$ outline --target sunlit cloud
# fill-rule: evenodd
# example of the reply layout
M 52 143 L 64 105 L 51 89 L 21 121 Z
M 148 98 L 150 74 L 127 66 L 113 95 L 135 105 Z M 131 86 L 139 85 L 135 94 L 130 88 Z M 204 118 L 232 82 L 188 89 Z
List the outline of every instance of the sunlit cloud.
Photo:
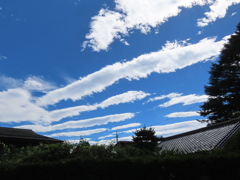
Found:
M 134 113 L 124 113 L 120 114 L 117 114 L 100 117 L 93 118 L 89 119 L 80 120 L 72 121 L 68 121 L 64 123 L 60 124 L 46 126 L 40 125 L 28 125 L 16 126 L 16 128 L 32 129 L 33 131 L 40 132 L 49 132 L 57 130 L 72 129 L 83 128 L 96 126 L 105 125 L 109 123 L 111 123 L 123 121 L 133 118 L 135 115 Z
M 207 100 L 208 96 L 206 95 L 201 95 L 199 96 L 195 94 L 193 94 L 182 96 L 178 94 L 177 96 L 173 96 L 171 97 L 172 96 L 166 97 L 170 99 L 170 100 L 164 103 L 159 105 L 159 107 L 167 107 L 181 103 L 184 105 L 188 105 L 198 103 L 205 102 Z
M 206 38 L 195 44 L 179 45 L 172 49 L 172 47 L 168 49 L 165 46 L 164 50 L 161 50 L 147 54 L 142 55 L 130 61 L 121 63 L 117 63 L 105 67 L 100 70 L 93 73 L 77 81 L 62 88 L 57 89 L 49 92 L 37 100 L 37 105 L 45 106 L 57 103 L 62 100 L 66 100 L 70 99 L 74 101 L 82 99 L 83 97 L 104 91 L 107 87 L 113 85 L 117 81 L 121 79 L 137 80 L 148 77 L 151 73 L 155 72 L 160 73 L 168 73 L 173 72 L 178 69 L 181 69 L 199 62 L 209 60 L 213 57 L 219 55 L 221 49 L 226 41 L 226 39 L 221 40 L 216 42 L 214 38 Z
M 150 94 L 139 91 L 130 91 L 114 96 L 110 97 L 102 102 L 91 105 L 86 105 L 76 106 L 60 109 L 49 111 L 42 107 L 38 106 L 34 103 L 35 99 L 28 90 L 25 90 L 21 88 L 16 89 L 12 89 L 5 91 L 0 92 L 0 100 L 2 107 L 0 111 L 1 122 L 5 122 L 5 123 L 29 121 L 36 124 L 48 125 L 52 123 L 52 122 L 56 122 L 68 117 L 78 116 L 83 112 L 87 112 L 95 110 L 99 108 L 106 108 L 112 105 L 117 105 L 121 103 L 132 103 L 137 100 L 141 100 Z M 37 87 L 33 88 L 36 89 Z
M 38 106 L 33 103 L 34 100 L 30 92 L 26 90 L 19 88 L 15 88 L 17 89 L 8 89 L 10 90 L 0 92 L 0 114 L 1 122 L 7 123 L 10 122 L 17 122 L 29 121 L 36 124 L 41 123 L 46 124 L 44 123 L 50 119 L 46 118 L 48 113 L 46 110 Z
M 186 112 L 175 112 L 167 115 L 164 117 L 173 118 L 185 117 L 200 116 L 198 112 L 193 111 L 190 111 Z
M 216 21 L 217 18 L 222 18 L 226 16 L 227 11 L 229 7 L 235 4 L 236 4 L 240 3 L 240 0 L 215 0 L 211 6 L 210 4 L 210 11 L 205 13 L 203 13 L 207 16 L 198 20 L 198 26 L 203 27 L 203 26 L 207 26 L 210 23 Z
M 111 105 L 117 105 L 121 103 L 135 102 L 133 101 L 138 100 L 140 100 L 146 97 L 147 96 L 151 95 L 150 94 L 140 91 L 128 91 L 128 92 L 118 95 L 114 96 L 109 98 L 97 105 L 96 106 L 103 108 L 107 107 Z
M 22 79 L 18 79 L 10 77 L 9 77 L 2 75 L 0 78 L 1 83 L 0 88 L 4 89 L 8 89 L 21 88 L 25 90 L 32 91 L 46 92 L 50 90 L 56 89 L 58 87 L 53 83 L 51 83 L 47 81 L 45 81 L 43 77 L 31 76 L 24 80 Z
M 140 100 L 150 95 L 150 94 L 142 92 L 143 91 L 129 91 L 125 93 L 110 97 L 102 102 L 101 103 L 97 103 L 93 105 L 86 105 L 71 107 L 66 108 L 52 111 L 50 112 L 50 116 L 53 122 L 54 121 L 58 121 L 64 118 L 69 117 L 80 115 L 83 112 L 95 110 L 99 108 L 101 108 L 103 109 L 113 105 L 117 105 L 123 103 L 132 103 L 137 100 Z
M 50 135 L 50 137 L 62 137 L 60 136 L 69 137 L 78 137 L 90 135 L 103 132 L 107 130 L 106 128 L 100 128 L 98 129 L 94 129 L 81 131 L 65 132 L 55 133 Z
M 113 130 L 126 129 L 127 128 L 136 127 L 141 125 L 141 123 L 130 123 L 132 124 L 128 124 L 120 126 L 115 127 L 110 130 Z
M 206 26 L 210 23 L 215 21 L 219 18 L 225 17 L 229 7 L 235 4 L 240 3 L 240 0 L 231 0 L 233 1 L 225 0 L 192 0 L 184 1 L 186 0 L 171 1 L 153 0 L 149 1 L 141 0 L 115 0 L 116 5 L 115 10 L 110 10 L 107 8 L 102 8 L 96 16 L 92 17 L 92 21 L 90 25 L 90 32 L 86 36 L 86 40 L 83 44 L 83 48 L 90 47 L 95 51 L 108 50 L 110 45 L 113 41 L 117 39 L 127 45 L 129 45 L 124 38 L 129 35 L 129 32 L 134 29 L 138 29 L 142 33 L 146 34 L 151 31 L 152 28 L 156 28 L 160 25 L 166 22 L 170 18 L 179 15 L 181 12 L 182 8 L 191 8 L 194 6 L 201 5 L 199 6 L 208 5 L 211 11 L 204 13 L 206 17 L 198 19 L 197 25 L 201 27 Z
M 117 134 L 113 133 L 105 136 L 98 137 L 98 139 L 103 139 L 112 137 L 116 137 L 116 135 Z
M 165 137 L 174 135 L 186 132 L 197 129 L 204 127 L 206 127 L 207 123 L 201 123 L 195 120 L 191 121 L 188 121 L 182 122 L 171 124 L 166 125 L 154 126 L 152 127 L 155 129 L 156 133 L 156 135 Z
M 130 0 L 132 1 L 124 0 L 115 0 L 116 6 L 114 11 L 112 11 L 107 8 L 101 9 L 97 15 L 93 17 L 90 26 L 91 28 L 89 34 L 85 35 L 87 40 L 83 43 L 83 48 L 90 47 L 95 51 L 105 50 L 109 50 L 109 45 L 116 39 L 125 42 L 124 37 L 129 35 L 129 31 L 133 29 L 137 29 L 145 34 L 150 32 L 151 28 L 155 28 L 159 25 L 167 21 L 171 17 L 177 16 L 181 12 L 181 8 L 190 8 L 196 5 L 204 5 L 211 2 L 210 0 L 205 1 L 201 0 L 192 0 L 184 1 L 186 0 L 171 1 L 153 0 L 149 1 L 143 0 Z
M 42 78 L 34 76 L 30 76 L 32 77 L 26 78 L 28 79 L 24 81 L 23 85 L 23 89 L 25 89 L 30 91 L 34 91 L 47 92 L 47 91 L 52 90 L 58 88 L 52 83 L 50 83 L 46 81 Z
M 177 97 L 179 97 L 183 94 L 175 93 L 171 93 L 167 95 L 158 96 L 158 97 L 151 98 L 146 102 L 150 102 L 160 100 L 167 98 L 171 99 Z

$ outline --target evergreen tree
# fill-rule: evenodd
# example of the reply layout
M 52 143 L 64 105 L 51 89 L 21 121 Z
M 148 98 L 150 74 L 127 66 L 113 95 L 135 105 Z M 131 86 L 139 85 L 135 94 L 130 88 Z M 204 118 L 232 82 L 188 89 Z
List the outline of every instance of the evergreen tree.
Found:
M 133 140 L 134 143 L 135 141 L 136 146 L 143 149 L 153 150 L 157 147 L 158 141 L 162 140 L 154 134 L 156 133 L 153 127 L 148 128 L 144 126 L 145 127 L 141 128 L 140 129 L 133 132 L 135 136 L 132 136 Z
M 240 23 L 238 23 L 236 32 L 230 37 L 228 42 L 221 51 L 220 57 L 218 62 L 212 64 L 210 72 L 209 86 L 205 86 L 205 93 L 210 96 L 207 101 L 201 106 L 202 110 L 198 113 L 203 116 L 207 116 L 211 122 L 218 122 L 225 121 L 240 115 L 240 55 Z

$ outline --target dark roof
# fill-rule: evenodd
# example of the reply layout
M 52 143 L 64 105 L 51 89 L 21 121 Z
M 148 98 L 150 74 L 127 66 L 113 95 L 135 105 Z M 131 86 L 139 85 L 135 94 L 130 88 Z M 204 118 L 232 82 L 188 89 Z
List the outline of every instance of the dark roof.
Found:
M 191 131 L 184 133 L 164 138 L 162 142 L 158 145 L 163 148 L 161 149 L 164 150 L 177 150 L 186 153 L 188 153 L 200 151 L 211 150 L 215 148 L 223 148 L 224 145 L 230 137 L 238 131 L 240 130 L 240 118 L 216 124 L 210 126 Z
M 29 129 L 24 129 L 12 128 L 0 127 L 0 140 L 5 140 L 9 139 L 14 140 L 12 139 L 19 140 L 23 140 L 40 141 L 57 142 L 63 142 L 60 140 L 56 139 L 40 135 Z

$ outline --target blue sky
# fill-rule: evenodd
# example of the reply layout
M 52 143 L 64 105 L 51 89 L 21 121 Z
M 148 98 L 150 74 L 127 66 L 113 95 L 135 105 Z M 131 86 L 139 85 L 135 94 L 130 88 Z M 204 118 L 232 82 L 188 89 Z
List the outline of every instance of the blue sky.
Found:
M 240 0 L 180 0 L 176 1 L 156 0 L 53 0 L 0 0 L 0 122 L 2 127 L 10 127 L 31 129 L 40 134 L 59 139 L 76 142 L 82 137 L 93 143 L 100 143 L 114 142 L 116 132 L 118 132 L 119 140 L 130 140 L 134 130 L 144 126 L 151 126 L 155 128 L 157 135 L 168 136 L 207 126 L 199 122 L 195 119 L 206 119 L 197 113 L 200 109 L 200 105 L 208 99 L 204 92 L 204 85 L 207 85 L 211 63 L 216 62 L 224 43 L 236 29 L 236 25 L 240 22 Z

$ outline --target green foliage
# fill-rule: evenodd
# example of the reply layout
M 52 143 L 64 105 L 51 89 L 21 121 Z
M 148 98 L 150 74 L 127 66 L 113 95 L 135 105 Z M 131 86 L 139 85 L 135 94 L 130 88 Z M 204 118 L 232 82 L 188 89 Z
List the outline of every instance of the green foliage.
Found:
M 224 150 L 228 152 L 240 153 L 240 132 L 238 132 L 235 134 L 229 139 L 224 147 Z
M 123 148 L 112 145 L 114 144 L 106 145 L 83 146 L 80 144 L 75 144 L 63 143 L 65 144 L 43 145 L 33 148 L 27 147 L 32 150 L 31 157 L 38 161 L 30 161 L 31 159 L 26 158 L 27 154 L 23 157 L 21 161 L 15 162 L 15 160 L 9 161 L 1 161 L 0 168 L 1 179 L 33 179 L 38 180 L 63 179 L 67 180 L 82 179 L 88 180 L 101 179 L 109 180 L 112 179 L 118 180 L 137 179 L 161 179 L 165 180 L 176 179 L 182 179 L 186 180 L 191 179 L 197 180 L 208 179 L 240 179 L 239 166 L 235 166 L 240 162 L 240 153 L 229 153 L 225 151 L 217 150 L 209 152 L 200 152 L 193 154 L 183 154 L 172 151 L 166 151 L 162 154 L 146 153 L 148 152 L 132 146 Z M 51 155 L 47 155 L 46 152 L 52 154 L 57 146 L 60 148 L 53 159 Z M 41 160 L 42 156 L 46 158 L 45 160 Z M 65 156 L 61 158 L 61 154 L 65 154 Z M 43 155 L 40 154 L 43 149 Z M 64 152 L 70 152 L 66 155 Z M 40 157 L 34 157 L 35 155 Z M 51 157 L 50 159 L 45 157 Z
M 228 43 L 224 45 L 224 47 L 221 52 L 220 58 L 218 63 L 213 63 L 210 71 L 209 86 L 205 86 L 205 93 L 210 96 L 208 99 L 201 107 L 200 115 L 204 116 L 208 116 L 209 120 L 213 122 L 215 120 L 218 122 L 225 121 L 240 115 L 240 108 L 239 104 L 240 100 L 240 44 L 240 23 L 238 23 L 236 31 L 230 38 Z
M 141 128 L 140 129 L 133 132 L 134 134 L 134 136 L 132 136 L 134 142 L 136 146 L 142 149 L 149 150 L 153 150 L 157 147 L 158 143 L 161 139 L 154 134 L 156 133 L 154 129 L 155 128 L 150 127 L 148 128 L 144 126 L 145 127 Z

